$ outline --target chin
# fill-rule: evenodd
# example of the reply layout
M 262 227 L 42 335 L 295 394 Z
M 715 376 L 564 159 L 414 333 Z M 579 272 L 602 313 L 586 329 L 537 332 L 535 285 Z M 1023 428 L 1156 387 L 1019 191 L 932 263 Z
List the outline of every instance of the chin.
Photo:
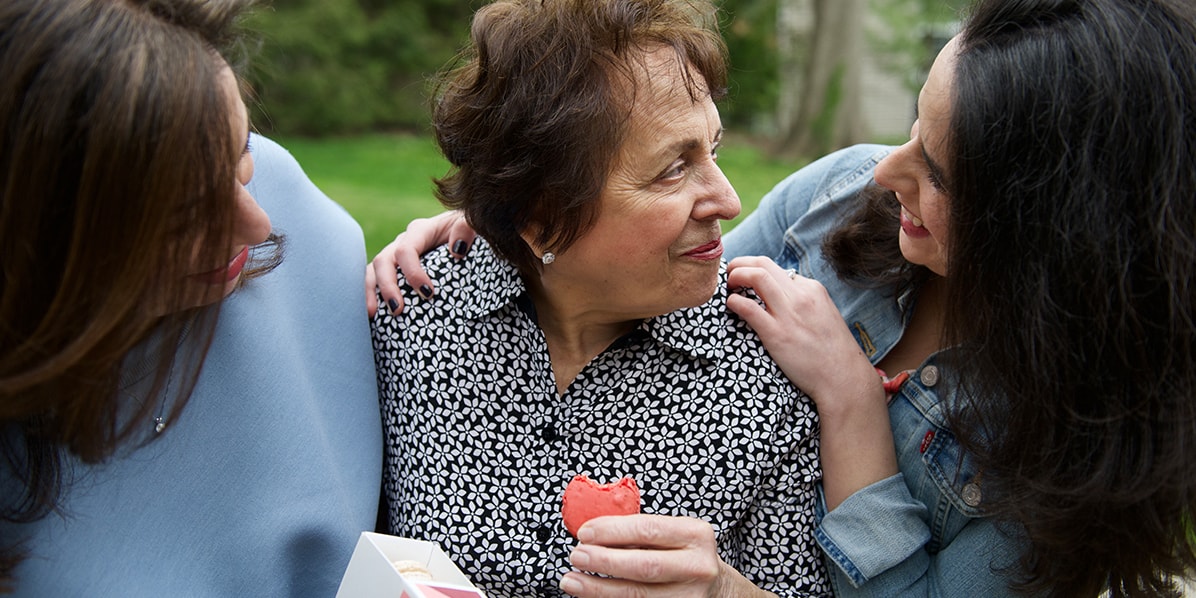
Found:
M 945 277 L 947 270 L 945 260 L 939 252 L 930 253 L 926 251 L 919 251 L 917 247 L 911 247 L 912 243 L 907 242 L 906 238 L 903 234 L 900 240 L 900 247 L 903 258 L 908 262 L 915 265 L 926 267 L 937 275 Z
M 675 296 L 680 304 L 674 309 L 692 308 L 703 304 L 710 300 L 717 288 L 719 280 L 717 267 L 709 276 L 694 280 L 678 289 Z
M 919 251 L 916 247 L 911 247 L 903 235 L 900 244 L 901 256 L 908 262 L 915 265 L 926 266 L 927 264 L 927 257 L 924 253 Z
M 239 275 L 232 280 L 227 282 L 224 286 L 222 294 L 216 301 L 222 300 L 232 294 L 241 284 L 243 279 L 243 275 Z

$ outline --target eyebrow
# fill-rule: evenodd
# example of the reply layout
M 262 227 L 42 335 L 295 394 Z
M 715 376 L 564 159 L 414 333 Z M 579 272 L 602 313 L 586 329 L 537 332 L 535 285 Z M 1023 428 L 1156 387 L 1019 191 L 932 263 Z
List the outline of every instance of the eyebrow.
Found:
M 679 141 L 669 145 L 665 148 L 665 152 L 679 154 L 688 152 L 698 148 L 701 144 L 700 140 L 691 138 Z M 721 144 L 725 128 L 720 128 L 716 134 L 713 141 L 714 145 Z

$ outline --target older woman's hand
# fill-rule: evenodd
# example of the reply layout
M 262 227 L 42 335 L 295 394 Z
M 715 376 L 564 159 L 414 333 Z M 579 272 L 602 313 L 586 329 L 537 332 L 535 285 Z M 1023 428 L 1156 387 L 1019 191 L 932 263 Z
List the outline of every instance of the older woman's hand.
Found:
M 368 314 L 372 319 L 378 307 L 376 289 L 394 314 L 402 311 L 404 303 L 395 275 L 396 267 L 401 269 L 409 283 L 427 298 L 434 294 L 434 284 L 422 267 L 419 257 L 441 244 L 447 244 L 450 254 L 459 259 L 463 258 L 477 235 L 458 211 L 447 211 L 432 217 L 412 220 L 405 231 L 401 233 L 376 256 L 366 268 L 365 287 Z
M 581 572 L 570 572 L 562 578 L 560 588 L 576 597 L 595 598 L 636 596 L 701 597 L 775 596 L 756 587 L 723 561 L 716 552 L 714 531 L 708 523 L 694 518 L 642 515 L 598 517 L 588 522 L 577 532 L 579 543 L 570 556 L 572 564 Z M 607 575 L 602 578 L 588 573 Z

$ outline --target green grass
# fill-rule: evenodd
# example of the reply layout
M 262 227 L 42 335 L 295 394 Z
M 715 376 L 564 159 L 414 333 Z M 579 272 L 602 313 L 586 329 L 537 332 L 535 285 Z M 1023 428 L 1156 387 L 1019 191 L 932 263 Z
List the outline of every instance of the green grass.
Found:
M 291 151 L 315 183 L 328 195 L 343 206 L 360 224 L 365 234 L 367 253 L 371 258 L 404 229 L 411 219 L 437 214 L 443 209 L 434 197 L 432 179 L 446 173 L 448 166 L 430 137 L 400 134 L 374 134 L 352 137 L 318 139 L 278 138 L 279 142 Z M 760 198 L 774 185 L 801 165 L 771 158 L 750 140 L 728 137 L 720 151 L 719 164 L 739 194 L 743 207 L 741 217 L 723 226 L 726 232 L 757 204 Z

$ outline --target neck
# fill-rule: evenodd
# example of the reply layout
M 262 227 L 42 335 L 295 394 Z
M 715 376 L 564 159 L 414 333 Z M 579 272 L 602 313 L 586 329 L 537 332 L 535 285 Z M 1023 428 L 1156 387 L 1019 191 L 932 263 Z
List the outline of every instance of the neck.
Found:
M 536 309 L 538 324 L 545 335 L 558 392 L 562 395 L 574 379 L 587 364 L 615 341 L 638 325 L 641 320 L 599 309 L 559 296 L 546 290 L 539 282 L 528 285 L 531 298 Z
M 947 284 L 944 278 L 936 276 L 928 280 L 919 291 L 915 307 L 914 318 L 921 320 L 921 325 L 930 329 L 936 337 L 941 336 L 945 313 L 945 307 Z
M 889 375 L 894 375 L 898 372 L 919 367 L 929 356 L 942 348 L 942 336 L 945 311 L 946 283 L 943 278 L 935 277 L 926 282 L 919 290 L 910 321 L 897 344 L 877 365 Z

